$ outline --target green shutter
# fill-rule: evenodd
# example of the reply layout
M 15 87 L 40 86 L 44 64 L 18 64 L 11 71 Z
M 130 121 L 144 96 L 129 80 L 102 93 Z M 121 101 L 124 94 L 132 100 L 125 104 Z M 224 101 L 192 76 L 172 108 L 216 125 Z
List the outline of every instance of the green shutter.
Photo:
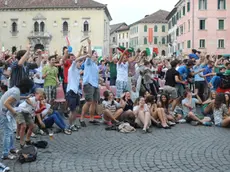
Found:
M 158 42 L 157 37 L 154 37 L 154 44 L 158 44 Z
M 205 0 L 205 9 L 207 9 L 207 0 Z
M 163 46 L 165 43 L 165 39 L 166 38 L 162 37 L 162 42 Z
M 191 41 L 189 39 L 187 42 L 187 48 L 191 48 Z
M 201 9 L 201 0 L 199 0 L 199 9 Z
M 144 45 L 148 44 L 147 43 L 147 38 L 144 38 Z
M 145 25 L 144 28 L 144 32 L 147 32 L 147 25 Z
M 187 12 L 191 11 L 190 10 L 190 2 L 188 2 L 187 5 Z

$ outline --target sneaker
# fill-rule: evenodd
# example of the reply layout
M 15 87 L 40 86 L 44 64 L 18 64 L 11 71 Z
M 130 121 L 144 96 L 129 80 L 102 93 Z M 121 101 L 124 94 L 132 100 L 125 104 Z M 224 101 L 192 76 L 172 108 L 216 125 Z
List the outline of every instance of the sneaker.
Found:
M 32 132 L 31 136 L 32 138 L 36 138 L 37 136 Z
M 18 135 L 15 136 L 16 140 L 20 140 L 20 136 L 16 136 Z
M 72 125 L 71 127 L 70 125 L 70 130 L 73 131 L 78 131 L 78 129 L 74 126 L 76 125 Z
M 86 125 L 85 121 L 83 121 L 79 120 L 81 127 L 86 127 Z
M 182 123 L 186 123 L 186 120 L 185 119 L 181 119 L 177 122 Z
M 203 125 L 206 126 L 212 126 L 214 124 L 211 122 L 203 122 Z
M 171 126 L 175 126 L 177 124 L 171 121 L 168 121 L 168 125 Z
M 10 168 L 1 163 L 0 164 L 0 171 L 2 172 L 6 172 L 10 171 Z
M 146 134 L 147 132 L 148 131 L 143 129 L 142 132 L 142 134 Z
M 76 125 L 74 126 L 78 129 L 81 129 L 81 126 Z
M 25 141 L 26 145 L 28 146 L 29 145 L 33 145 L 34 144 L 30 139 L 29 141 Z
M 64 129 L 64 131 L 63 132 L 67 135 L 71 135 L 72 133 L 72 131 L 68 129 Z
M 93 120 L 91 121 L 88 122 L 95 125 L 99 125 L 100 123 L 100 122 L 96 120 Z
M 16 154 L 20 151 L 17 149 L 12 149 L 11 148 L 10 153 L 15 154 Z
M 5 160 L 13 160 L 17 158 L 16 156 L 10 153 L 9 152 L 8 156 L 2 156 L 2 159 Z
M 197 121 L 191 121 L 191 123 L 189 123 L 193 126 L 195 126 L 199 125 L 199 122 Z
M 152 131 L 149 127 L 148 129 L 146 129 L 147 134 L 148 133 L 152 133 Z

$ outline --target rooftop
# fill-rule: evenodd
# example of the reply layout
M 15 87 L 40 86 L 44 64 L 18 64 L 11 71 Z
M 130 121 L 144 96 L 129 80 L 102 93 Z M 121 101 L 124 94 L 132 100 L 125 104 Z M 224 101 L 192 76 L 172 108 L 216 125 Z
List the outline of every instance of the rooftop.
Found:
M 150 15 L 147 15 L 142 19 L 130 25 L 131 26 L 136 25 L 134 24 L 145 23 L 167 23 L 166 17 L 168 16 L 169 12 L 164 10 L 160 10 Z
M 111 21 L 112 19 L 107 7 L 107 4 L 103 4 L 95 1 L 93 0 L 0 0 L 0 10 L 4 10 L 21 9 L 34 9 L 53 8 L 104 8 L 106 13 Z
M 121 23 L 110 25 L 111 30 L 110 33 L 111 34 L 119 29 L 121 29 L 119 28 L 123 25 L 127 26 L 128 25 L 124 22 L 122 23 Z

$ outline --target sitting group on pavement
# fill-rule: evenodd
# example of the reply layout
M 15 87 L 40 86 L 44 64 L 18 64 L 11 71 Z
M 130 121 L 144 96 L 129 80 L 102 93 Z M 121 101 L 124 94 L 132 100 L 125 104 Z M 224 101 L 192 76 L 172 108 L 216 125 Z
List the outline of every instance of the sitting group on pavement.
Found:
M 109 57 L 105 57 L 99 62 L 97 52 L 91 49 L 91 42 L 88 38 L 88 48 L 82 47 L 76 56 L 69 52 L 67 47 L 63 47 L 63 56 L 53 55 L 48 58 L 43 56 L 41 50 L 37 50 L 33 56 L 30 53 L 30 46 L 25 50 L 21 50 L 12 54 L 5 54 L 1 59 L 3 66 L 1 69 L 1 82 L 0 117 L 0 125 L 2 129 L 3 139 L 3 152 L 2 159 L 15 159 L 18 151 L 14 143 L 14 132 L 16 132 L 16 140 L 19 140 L 20 145 L 20 149 L 33 144 L 30 138 L 36 134 L 43 134 L 49 132 L 47 129 L 52 128 L 56 124 L 64 134 L 71 135 L 72 131 L 76 131 L 81 127 L 87 127 L 85 117 L 89 112 L 89 124 L 98 125 L 103 122 L 106 126 L 106 130 L 119 129 L 120 125 L 127 123 L 134 128 L 141 128 L 142 134 L 154 132 L 152 126 L 165 129 L 170 129 L 177 124 L 186 122 L 195 126 L 200 125 L 209 126 L 226 127 L 230 126 L 230 88 L 230 84 L 228 78 L 230 75 L 230 63 L 229 59 L 205 54 L 195 50 L 182 60 L 177 60 L 180 58 L 161 59 L 148 56 L 146 50 L 141 51 L 138 49 L 135 53 L 125 49 L 122 53 L 114 54 L 111 52 Z M 57 91 L 60 86 L 62 82 L 62 88 L 65 95 L 64 112 L 62 113 L 55 108 Z M 79 127 L 76 123 L 76 120 L 79 116 Z M 102 119 L 101 121 L 95 120 L 96 116 Z M 0 167 L 9 168 L 0 163 Z M 97 111 L 101 106 L 101 112 Z M 79 108 L 81 109 L 80 115 Z

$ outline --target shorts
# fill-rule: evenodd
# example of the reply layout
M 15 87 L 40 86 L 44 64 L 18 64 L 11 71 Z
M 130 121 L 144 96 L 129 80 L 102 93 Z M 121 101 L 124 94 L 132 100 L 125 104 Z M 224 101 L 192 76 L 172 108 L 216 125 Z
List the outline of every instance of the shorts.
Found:
M 177 89 L 174 87 L 173 87 L 166 85 L 165 87 L 164 85 L 163 92 L 163 93 L 167 94 L 171 99 L 175 99 L 179 97 L 178 96 Z
M 175 89 L 176 87 L 178 96 L 183 97 L 184 95 L 185 89 L 184 85 L 180 84 L 176 84 Z
M 125 92 L 123 91 L 127 91 L 128 87 L 128 82 L 122 81 L 117 80 L 116 83 L 116 89 L 117 87 L 116 97 L 118 98 L 122 97 L 120 96 Z
M 17 118 L 16 116 L 17 122 L 18 124 L 22 124 L 25 123 L 27 125 L 33 124 L 34 122 L 31 114 L 30 113 L 20 112 L 19 114 L 18 112 Z
M 44 91 L 46 95 L 48 101 L 49 100 L 55 100 L 56 98 L 56 93 L 57 95 L 56 90 L 57 90 L 56 86 L 46 86 L 48 87 L 44 87 Z
M 66 99 L 68 103 L 68 107 L 69 107 L 71 112 L 75 111 L 78 105 L 79 107 L 80 103 L 80 98 L 79 94 L 75 94 L 75 92 L 71 90 L 69 91 L 68 91 L 66 95 Z
M 97 102 L 100 100 L 100 93 L 99 88 L 94 87 L 90 84 L 85 84 L 83 90 L 84 90 L 84 94 L 86 102 L 94 101 Z

